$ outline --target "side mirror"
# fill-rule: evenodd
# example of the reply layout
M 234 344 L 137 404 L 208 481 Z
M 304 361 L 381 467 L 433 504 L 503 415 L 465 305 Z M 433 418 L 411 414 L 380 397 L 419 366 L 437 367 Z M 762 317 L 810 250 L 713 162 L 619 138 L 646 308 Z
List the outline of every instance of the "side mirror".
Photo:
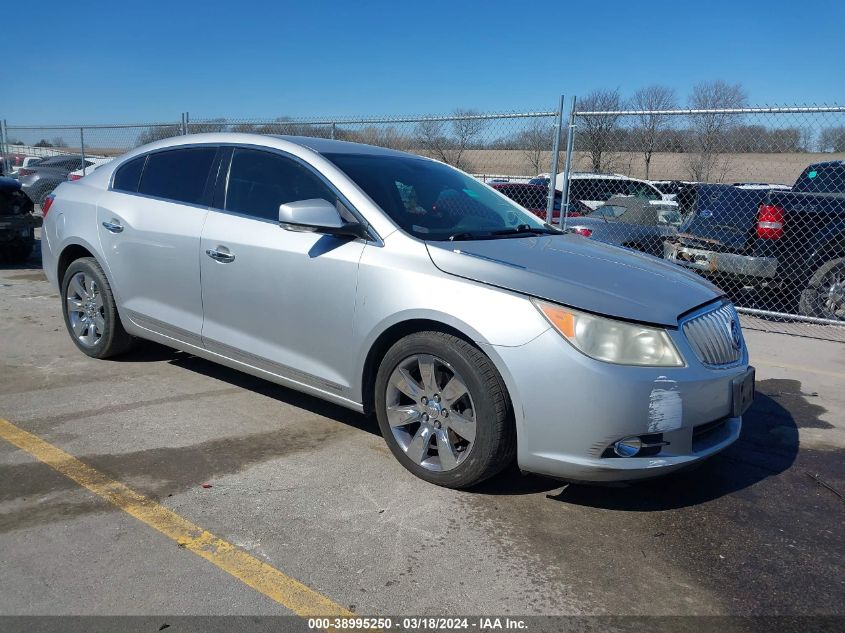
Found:
M 360 224 L 356 222 L 347 223 L 341 217 L 335 205 L 323 199 L 309 199 L 279 205 L 279 220 L 281 227 L 289 231 L 314 232 L 335 235 L 345 235 L 355 237 L 367 237 L 366 229 Z

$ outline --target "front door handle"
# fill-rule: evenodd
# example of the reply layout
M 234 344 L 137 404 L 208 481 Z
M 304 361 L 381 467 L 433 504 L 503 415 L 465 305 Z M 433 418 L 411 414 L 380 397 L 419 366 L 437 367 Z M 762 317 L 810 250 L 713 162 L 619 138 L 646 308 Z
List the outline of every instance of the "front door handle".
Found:
M 235 260 L 235 256 L 224 247 L 218 245 L 217 249 L 207 249 L 206 252 L 207 255 L 216 261 L 223 263 L 230 263 Z
M 107 230 L 113 233 L 118 233 L 123 232 L 124 228 L 117 219 L 113 218 L 109 221 L 102 222 L 102 226 Z

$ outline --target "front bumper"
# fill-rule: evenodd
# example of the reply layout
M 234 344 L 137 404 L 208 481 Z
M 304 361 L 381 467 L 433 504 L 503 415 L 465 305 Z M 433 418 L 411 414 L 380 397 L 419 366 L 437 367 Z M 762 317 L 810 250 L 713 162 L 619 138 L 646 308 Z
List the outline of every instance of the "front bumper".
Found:
M 685 267 L 706 273 L 715 274 L 724 274 L 765 279 L 773 279 L 777 273 L 778 261 L 772 257 L 754 257 L 690 247 L 668 241 L 664 241 L 664 258 Z
M 518 435 L 518 463 L 521 470 L 573 481 L 602 482 L 642 479 L 669 473 L 709 457 L 728 447 L 740 436 L 741 418 L 733 415 L 734 380 L 747 372 L 747 354 L 743 353 L 742 362 L 726 369 L 709 369 L 700 364 L 678 330 L 669 333 L 688 363 L 680 368 L 635 367 L 615 365 L 594 360 L 575 350 L 555 330 L 549 330 L 528 344 L 518 347 L 496 347 L 487 352 L 500 357 L 503 376 L 513 399 Z M 646 456 L 614 457 L 611 447 L 615 441 L 631 436 L 646 436 L 648 441 L 658 441 L 663 444 Z

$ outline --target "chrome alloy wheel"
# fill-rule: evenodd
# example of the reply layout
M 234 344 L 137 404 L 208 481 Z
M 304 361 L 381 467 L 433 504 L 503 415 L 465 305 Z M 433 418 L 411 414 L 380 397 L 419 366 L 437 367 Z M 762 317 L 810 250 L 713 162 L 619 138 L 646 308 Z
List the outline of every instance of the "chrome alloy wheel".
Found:
M 72 278 L 67 288 L 66 310 L 71 328 L 78 341 L 86 347 L 94 347 L 101 338 L 105 331 L 105 319 L 102 295 L 95 279 L 83 272 L 77 272 Z
M 385 394 L 387 419 L 393 435 L 397 442 L 412 461 L 429 470 L 439 472 L 453 470 L 466 459 L 472 448 L 476 435 L 476 417 L 474 405 L 465 382 L 452 366 L 441 359 L 431 355 L 421 354 L 408 357 L 399 364 L 391 374 Z
M 823 279 L 821 284 L 818 289 L 818 295 L 824 318 L 839 320 L 845 320 L 845 265 L 840 264 L 828 273 Z

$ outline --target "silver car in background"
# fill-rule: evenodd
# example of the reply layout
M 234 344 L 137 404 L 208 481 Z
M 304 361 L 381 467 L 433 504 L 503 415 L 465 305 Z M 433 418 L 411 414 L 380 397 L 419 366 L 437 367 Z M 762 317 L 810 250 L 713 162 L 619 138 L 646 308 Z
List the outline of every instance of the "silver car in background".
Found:
M 65 324 L 76 346 L 91 357 L 106 358 L 127 350 L 136 338 L 153 340 L 365 413 L 375 412 L 385 440 L 397 459 L 415 475 L 442 486 L 467 488 L 495 474 L 516 459 L 521 470 L 579 481 L 631 480 L 670 472 L 717 453 L 738 439 L 742 414 L 753 397 L 754 377 L 734 308 L 713 285 L 667 262 L 555 230 L 486 185 L 440 162 L 396 151 L 325 139 L 222 133 L 179 137 L 140 147 L 78 181 L 65 183 L 46 202 L 42 247 L 45 274 L 61 294 Z

